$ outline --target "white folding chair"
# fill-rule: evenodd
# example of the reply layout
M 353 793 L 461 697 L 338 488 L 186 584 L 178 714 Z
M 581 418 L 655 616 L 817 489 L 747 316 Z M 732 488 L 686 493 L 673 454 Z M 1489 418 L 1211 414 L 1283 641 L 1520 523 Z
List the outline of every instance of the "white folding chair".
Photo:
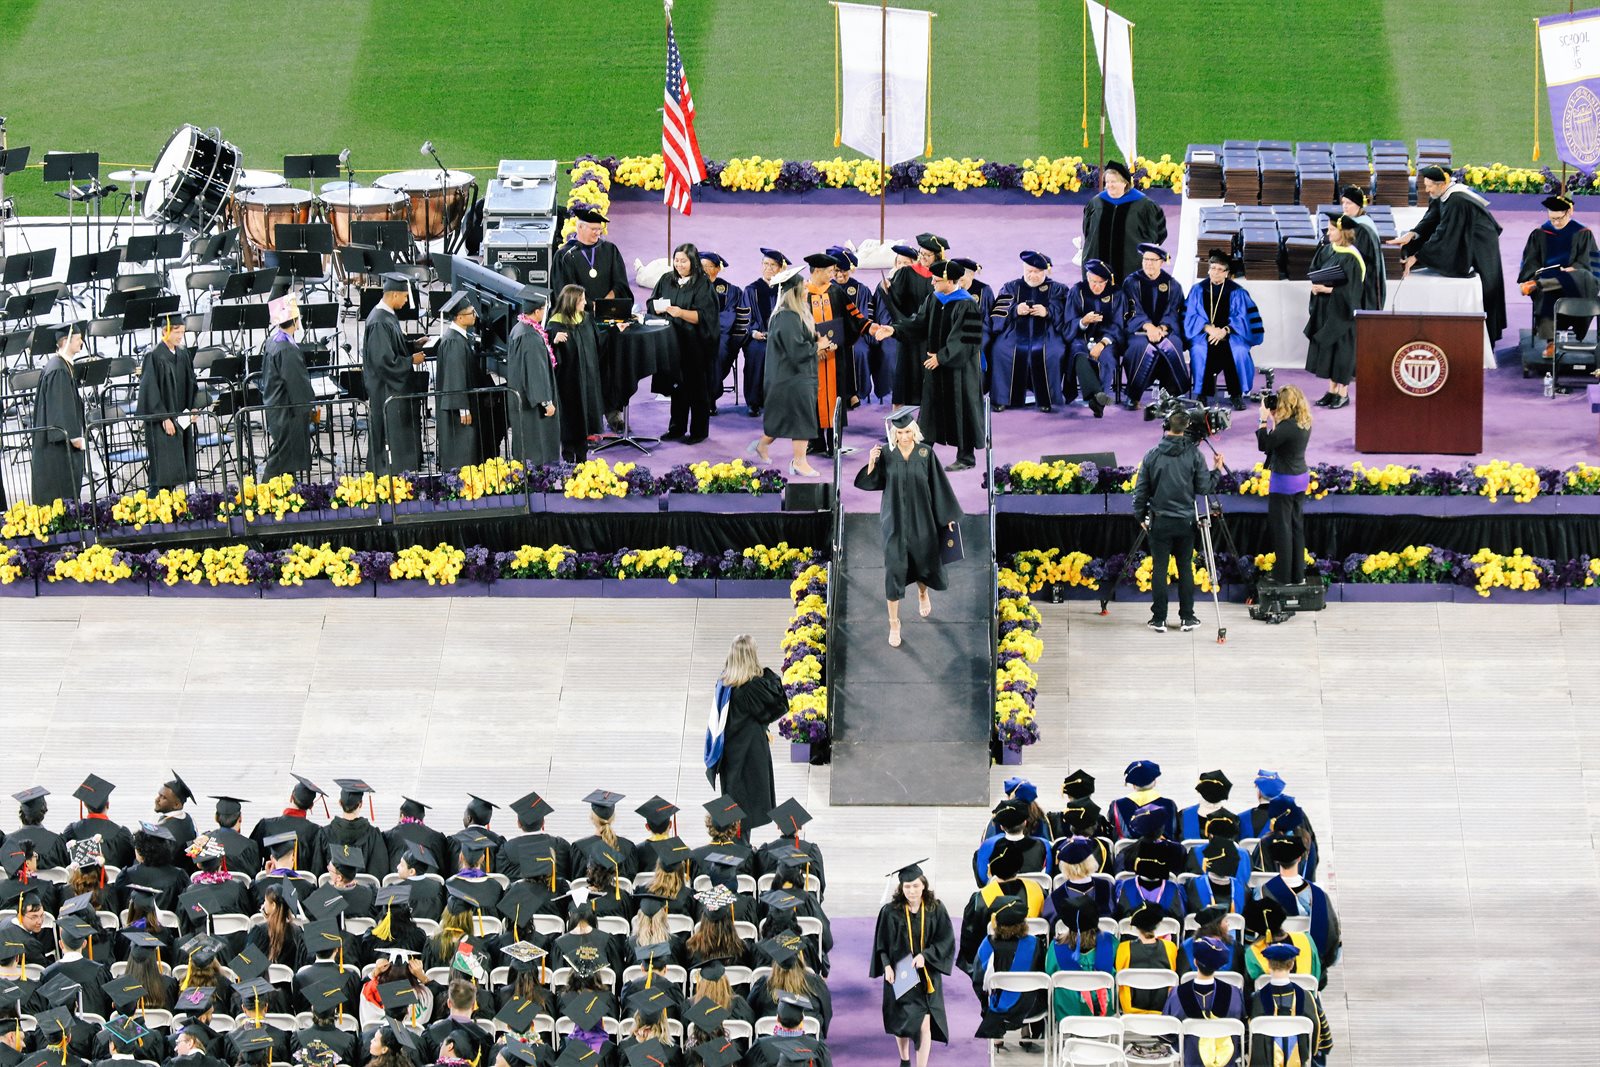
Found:
M 160 1009 L 147 1009 L 142 1012 L 142 1023 L 149 1029 L 165 1029 L 170 1030 L 174 1021 L 173 1014 L 170 1010 Z
M 1182 1064 L 1182 1022 L 1173 1016 L 1142 1014 L 1123 1015 L 1124 1033 L 1124 1046 L 1141 1038 L 1163 1039 L 1169 1042 L 1173 1050 L 1170 1056 L 1160 1059 L 1140 1059 L 1140 1064 Z
M 1157 938 L 1176 941 L 1180 939 L 1181 929 L 1178 919 L 1166 918 L 1161 920 L 1156 931 Z M 1137 936 L 1137 932 L 1132 925 L 1131 919 L 1123 919 L 1118 923 L 1117 932 L 1119 937 Z
M 1281 976 L 1282 980 L 1299 987 L 1310 992 L 1317 992 L 1318 982 L 1314 976 L 1307 974 L 1292 973 Z M 1256 980 L 1254 988 L 1258 990 L 1269 982 L 1268 976 L 1264 974 Z
M 1058 1059 L 1063 1067 L 1122 1067 L 1126 1062 L 1122 1054 L 1123 1022 L 1120 1017 L 1066 1016 L 1056 1022 L 1059 1032 Z
M 655 980 L 660 981 L 664 980 L 676 985 L 680 989 L 685 989 L 689 973 L 681 966 L 674 964 L 664 964 L 654 968 Z M 636 979 L 642 983 L 650 972 L 644 965 L 633 964 L 627 967 L 623 972 L 622 981 L 626 984 Z
M 565 924 L 559 915 L 547 914 L 534 914 L 531 918 L 532 925 L 535 932 L 544 936 L 559 935 L 565 932 Z
M 1116 919 L 1108 917 L 1103 917 L 1098 920 L 1099 929 L 1101 933 L 1108 933 L 1115 937 L 1120 937 L 1120 926 Z
M 425 974 L 429 981 L 442 986 L 448 986 L 450 979 L 450 967 L 444 966 L 440 966 L 426 969 Z
M 777 1021 L 776 1016 L 764 1016 L 756 1021 L 753 1028 L 753 1037 L 770 1036 L 774 1033 Z M 820 1024 L 818 1020 L 807 1014 L 802 1021 L 804 1032 L 809 1036 L 820 1036 Z
M 1114 1014 L 1118 1008 L 1115 993 L 1115 978 L 1111 973 L 1099 971 L 1080 971 L 1058 971 L 1050 975 L 1053 1002 L 1055 991 L 1065 991 L 1079 994 L 1104 992 L 1108 1010 Z
M 288 1033 L 293 1033 L 298 1027 L 298 1021 L 296 1015 L 289 1013 L 267 1013 L 263 1016 L 263 1020 L 267 1025 L 275 1027 Z
M 1043 994 L 1039 1009 L 1023 1017 L 1024 1026 L 1044 1022 L 1042 1037 L 1045 1048 L 1049 1047 L 1050 1038 L 1049 1019 L 1051 1015 L 1051 977 L 1041 972 L 1021 971 L 996 971 L 989 974 L 989 988 L 991 992 L 1002 991 L 1022 994 L 1033 993 Z M 990 1063 L 994 1063 L 995 1043 L 991 1041 L 989 1045 Z
M 742 1042 L 746 1050 L 754 1039 L 754 1031 L 753 1026 L 750 1022 L 729 1018 L 723 1021 L 723 1032 L 728 1039 L 738 1042 Z
M 231 1031 L 236 1028 L 237 1023 L 235 1017 L 218 1014 L 214 1014 L 209 1024 L 214 1031 L 218 1033 L 223 1033 Z
M 1250 1020 L 1248 1030 L 1252 1040 L 1257 1037 L 1278 1038 L 1288 1038 L 1303 1037 L 1309 1040 L 1314 1035 L 1314 1026 L 1311 1020 L 1303 1016 L 1259 1016 Z
M 1025 920 L 1027 932 L 1032 935 L 1043 937 L 1049 937 L 1049 924 L 1045 919 L 1036 917 L 1030 917 Z
M 1219 1039 L 1231 1038 L 1238 1042 L 1241 1058 L 1248 1056 L 1245 1026 L 1241 1020 L 1229 1018 L 1219 1019 L 1193 1019 L 1185 1020 L 1182 1025 L 1182 1039 L 1186 1042 L 1192 1039 L 1214 1038 Z
M 509 966 L 501 966 L 491 969 L 490 974 L 490 987 L 495 988 L 508 983 L 510 970 Z
M 735 921 L 734 926 L 737 934 L 743 941 L 750 942 L 757 941 L 758 933 L 754 923 L 739 921 Z
M 370 917 L 342 916 L 343 930 L 353 936 L 359 936 L 371 931 L 376 926 L 376 920 Z
M 606 933 L 626 937 L 630 934 L 628 920 L 620 916 L 606 915 L 608 916 L 597 916 L 596 925 L 598 929 Z
M 1031 882 L 1039 886 L 1047 897 L 1053 889 L 1053 880 L 1047 872 L 1021 872 L 1018 876 L 1020 880 Z
M 1213 975 L 1214 979 L 1233 986 L 1242 992 L 1244 988 L 1244 976 L 1234 971 L 1225 970 L 1217 972 Z M 1189 971 L 1180 976 L 1180 983 L 1188 983 L 1194 981 L 1199 972 Z
M 416 926 L 427 934 L 430 938 L 438 935 L 440 929 L 438 921 L 418 917 L 413 920 Z
M 1277 876 L 1277 871 L 1251 871 L 1249 888 L 1252 895 L 1259 896 L 1261 887 Z
M 57 884 L 65 884 L 68 880 L 69 875 L 67 869 L 60 867 L 36 869 L 33 876 L 41 880 Z
M 694 921 L 691 917 L 681 914 L 669 914 L 667 919 L 669 932 L 675 934 L 691 934 L 694 927 Z
M 1116 972 L 1115 976 L 1118 989 L 1118 1000 L 1120 1005 L 1120 993 L 1123 988 L 1143 990 L 1158 990 L 1168 994 L 1175 988 L 1178 982 L 1178 977 L 1175 971 L 1150 968 L 1130 968 Z M 1164 994 L 1162 1002 L 1166 1003 Z
M 1287 933 L 1310 934 L 1310 917 L 1302 915 L 1292 915 L 1284 918 L 1282 922 L 1282 928 Z
M 249 932 L 250 924 L 250 917 L 242 913 L 218 913 L 211 916 L 212 932 L 218 936 Z

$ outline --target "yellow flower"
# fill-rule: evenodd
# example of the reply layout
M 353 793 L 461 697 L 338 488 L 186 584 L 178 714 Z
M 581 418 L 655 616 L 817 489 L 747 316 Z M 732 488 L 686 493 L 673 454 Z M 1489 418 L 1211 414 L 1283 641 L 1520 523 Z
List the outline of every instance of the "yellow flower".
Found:
M 38 505 L 20 501 L 5 512 L 3 523 L 0 527 L 0 537 L 11 538 L 32 537 L 40 541 L 47 541 L 50 535 L 60 531 L 65 517 L 65 503 L 59 498 L 50 503 Z
M 85 584 L 98 582 L 108 584 L 132 577 L 132 568 L 119 554 L 103 544 L 95 544 L 77 551 L 70 552 L 55 561 L 53 569 L 46 577 L 47 582 L 74 581 Z

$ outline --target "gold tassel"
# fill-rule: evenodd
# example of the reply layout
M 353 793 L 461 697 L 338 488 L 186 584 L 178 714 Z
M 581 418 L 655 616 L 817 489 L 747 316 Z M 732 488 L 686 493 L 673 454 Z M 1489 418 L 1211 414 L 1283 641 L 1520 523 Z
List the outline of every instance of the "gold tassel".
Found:
M 1087 86 L 1088 58 L 1088 5 L 1086 0 L 1083 7 L 1082 30 L 1082 49 L 1083 53 L 1082 70 L 1082 89 L 1083 107 L 1081 125 L 1083 132 L 1082 148 L 1088 148 L 1089 144 L 1087 114 L 1088 91 Z
M 556 890 L 556 856 L 552 848 L 549 854 L 550 863 L 549 890 L 553 894 Z
M 1535 41 L 1533 80 L 1533 119 L 1534 141 L 1532 152 L 1532 160 L 1536 162 L 1541 158 L 1540 140 L 1541 124 L 1539 93 L 1540 53 L 1539 21 L 1534 19 Z
M 378 939 L 386 942 L 392 939 L 392 903 L 386 906 L 386 913 L 384 919 L 373 928 L 372 933 Z
M 931 159 L 933 151 L 931 134 L 932 118 L 932 81 L 933 73 L 932 50 L 932 21 L 930 16 L 928 23 L 928 57 L 926 83 L 925 119 L 926 141 L 924 154 Z

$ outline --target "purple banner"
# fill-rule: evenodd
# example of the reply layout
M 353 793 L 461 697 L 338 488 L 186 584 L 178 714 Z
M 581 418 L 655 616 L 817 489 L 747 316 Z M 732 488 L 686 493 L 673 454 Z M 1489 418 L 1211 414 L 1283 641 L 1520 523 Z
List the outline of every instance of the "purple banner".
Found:
M 1600 165 L 1600 8 L 1538 19 L 1538 41 L 1549 98 L 1556 153 L 1561 160 L 1586 172 L 1594 172 Z

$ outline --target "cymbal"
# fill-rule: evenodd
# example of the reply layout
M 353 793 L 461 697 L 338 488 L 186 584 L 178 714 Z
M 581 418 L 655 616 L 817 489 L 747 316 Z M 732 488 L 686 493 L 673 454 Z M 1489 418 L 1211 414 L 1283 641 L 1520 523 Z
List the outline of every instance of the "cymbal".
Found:
M 112 172 L 109 176 L 110 180 L 135 184 L 148 184 L 154 177 L 154 172 L 140 169 L 126 169 Z

